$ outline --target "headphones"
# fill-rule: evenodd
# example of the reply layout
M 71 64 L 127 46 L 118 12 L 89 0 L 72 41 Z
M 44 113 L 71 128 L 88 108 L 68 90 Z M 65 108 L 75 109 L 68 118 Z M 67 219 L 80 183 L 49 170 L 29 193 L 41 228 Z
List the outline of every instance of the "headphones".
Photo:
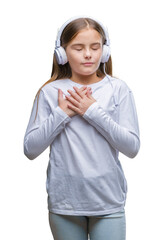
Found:
M 68 24 L 77 19 L 82 18 L 88 18 L 93 20 L 97 22 L 102 28 L 105 34 L 105 42 L 103 46 L 102 56 L 101 59 L 101 63 L 103 63 L 107 62 L 111 54 L 110 47 L 110 42 L 108 34 L 107 29 L 105 29 L 105 28 L 102 23 L 101 23 L 95 19 L 91 18 L 87 16 L 78 16 L 80 17 L 75 17 L 68 20 L 62 25 L 58 32 L 56 41 L 54 53 L 56 57 L 58 64 L 63 65 L 67 63 L 68 61 L 65 49 L 61 46 L 61 36 L 63 31 Z

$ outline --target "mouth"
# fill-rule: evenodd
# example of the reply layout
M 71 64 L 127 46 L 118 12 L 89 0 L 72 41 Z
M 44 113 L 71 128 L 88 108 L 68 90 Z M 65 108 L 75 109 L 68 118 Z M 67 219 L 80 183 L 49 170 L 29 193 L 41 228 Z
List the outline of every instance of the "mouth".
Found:
M 92 66 L 93 64 L 93 62 L 86 62 L 82 64 L 85 66 Z

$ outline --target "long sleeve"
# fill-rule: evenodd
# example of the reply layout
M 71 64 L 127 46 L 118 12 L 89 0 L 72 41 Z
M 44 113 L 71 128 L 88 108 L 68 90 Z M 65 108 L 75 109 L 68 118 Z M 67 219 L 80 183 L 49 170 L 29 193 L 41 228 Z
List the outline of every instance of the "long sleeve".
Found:
M 44 92 L 41 90 L 39 97 L 38 108 L 37 115 L 36 114 L 37 106 L 37 98 L 35 99 L 28 126 L 25 134 L 24 141 L 24 154 L 31 160 L 32 160 L 41 154 L 53 141 L 58 134 L 64 129 L 66 124 L 71 121 L 71 118 L 58 106 L 56 107 L 52 110 L 49 105 Z
M 140 146 L 139 131 L 137 115 L 136 111 L 135 104 L 132 92 L 129 89 L 124 96 L 120 100 L 117 107 L 118 114 L 118 118 L 115 122 L 110 115 L 110 114 L 103 110 L 103 108 L 96 102 L 91 105 L 87 110 L 83 116 L 85 119 L 101 133 L 111 145 L 113 148 L 121 152 L 127 156 L 131 158 L 135 157 L 137 154 L 139 150 Z

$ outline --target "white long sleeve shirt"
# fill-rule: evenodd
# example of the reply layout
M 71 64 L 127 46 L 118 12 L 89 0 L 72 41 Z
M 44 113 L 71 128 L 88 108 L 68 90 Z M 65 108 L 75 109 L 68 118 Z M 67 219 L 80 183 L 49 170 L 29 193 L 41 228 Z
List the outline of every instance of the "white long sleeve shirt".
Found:
M 66 96 L 68 94 L 67 90 L 70 89 L 74 91 L 73 86 L 81 87 L 82 85 L 69 79 L 56 80 L 43 87 L 40 93 L 39 99 L 37 116 L 35 121 L 37 102 L 35 99 L 31 115 L 24 139 L 24 152 L 27 157 L 32 160 L 38 156 L 50 145 L 50 149 L 49 162 L 47 172 L 47 180 L 46 184 L 48 196 L 48 210 L 54 213 L 68 215 L 79 215 L 87 216 L 109 214 L 122 210 L 125 205 L 127 190 L 127 184 L 121 164 L 118 158 L 120 152 L 131 158 L 135 157 L 139 150 L 140 145 L 138 121 L 133 95 L 131 91 L 124 81 L 106 75 L 101 81 L 89 85 L 92 90 L 92 95 L 96 101 L 87 110 L 83 116 L 77 115 L 70 118 L 58 105 L 58 89 L 60 88 Z

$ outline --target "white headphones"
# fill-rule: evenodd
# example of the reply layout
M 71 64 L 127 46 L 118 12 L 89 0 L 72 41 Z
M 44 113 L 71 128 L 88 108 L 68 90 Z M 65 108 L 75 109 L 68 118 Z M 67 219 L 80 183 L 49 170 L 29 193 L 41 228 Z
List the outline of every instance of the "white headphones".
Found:
M 97 22 L 102 28 L 105 34 L 105 44 L 103 46 L 103 50 L 101 59 L 101 63 L 103 63 L 107 62 L 111 54 L 110 47 L 110 42 L 107 30 L 100 22 L 95 19 L 92 18 L 87 16 L 79 16 L 70 19 L 63 24 L 59 30 L 57 36 L 55 48 L 54 53 L 56 57 L 57 62 L 62 65 L 66 64 L 68 61 L 67 56 L 65 50 L 61 45 L 61 41 L 60 39 L 63 31 L 66 26 L 73 21 L 80 18 L 89 18 Z

